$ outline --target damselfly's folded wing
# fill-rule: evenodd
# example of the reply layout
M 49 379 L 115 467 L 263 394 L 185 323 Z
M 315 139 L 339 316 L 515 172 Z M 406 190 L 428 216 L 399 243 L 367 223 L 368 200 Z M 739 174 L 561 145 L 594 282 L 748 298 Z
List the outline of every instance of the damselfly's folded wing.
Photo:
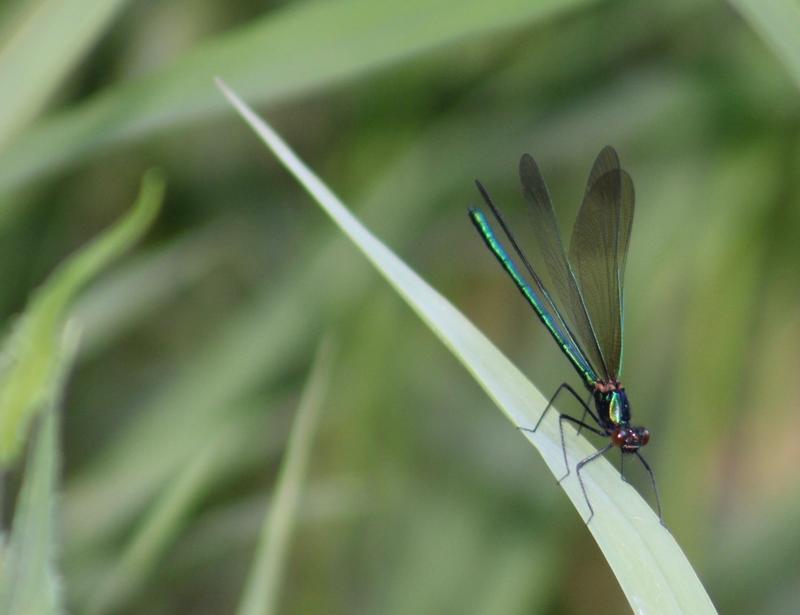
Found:
M 530 155 L 524 154 L 521 158 L 519 168 L 523 194 L 526 199 L 531 223 L 524 231 L 519 233 L 525 252 L 531 256 L 533 265 L 541 274 L 544 285 L 552 293 L 552 297 L 568 328 L 597 375 L 604 380 L 612 376 L 601 350 L 600 337 L 593 326 L 576 277 L 567 258 L 547 187 L 536 163 Z
M 479 190 L 513 249 L 516 259 L 509 255 L 502 243 L 495 234 L 486 216 L 480 209 L 474 208 L 470 210 L 470 217 L 489 248 L 512 279 L 524 297 L 533 308 L 543 323 L 586 382 L 590 384 L 597 381 L 598 377 L 569 330 L 550 295 L 511 232 L 499 210 L 494 204 L 483 186 L 476 181 Z M 524 273 L 517 261 L 524 267 Z
M 623 290 L 624 274 L 633 219 L 635 198 L 633 184 L 629 175 L 620 168 L 618 157 L 614 149 L 606 146 L 597 158 L 590 174 L 584 199 L 573 228 L 569 252 L 569 263 L 577 278 L 581 294 L 610 377 L 617 378 L 621 371 L 623 340 Z

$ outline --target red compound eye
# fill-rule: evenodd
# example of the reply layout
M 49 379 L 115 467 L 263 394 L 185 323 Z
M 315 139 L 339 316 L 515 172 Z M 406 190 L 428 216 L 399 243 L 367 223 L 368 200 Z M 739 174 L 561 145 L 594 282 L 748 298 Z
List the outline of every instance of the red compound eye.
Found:
M 618 428 L 613 432 L 611 436 L 612 442 L 615 446 L 621 448 L 625 445 L 627 437 L 629 436 L 628 430 L 624 428 Z
M 650 436 L 649 432 L 646 428 L 642 428 L 640 432 L 640 436 L 641 446 L 645 445 L 649 442 Z

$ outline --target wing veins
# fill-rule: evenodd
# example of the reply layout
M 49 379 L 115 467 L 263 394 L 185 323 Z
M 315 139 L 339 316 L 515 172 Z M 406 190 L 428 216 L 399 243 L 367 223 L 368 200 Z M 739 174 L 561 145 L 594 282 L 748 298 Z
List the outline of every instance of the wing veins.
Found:
M 601 371 L 606 377 L 610 376 L 608 365 L 603 354 L 599 337 L 590 317 L 588 306 L 575 273 L 567 257 L 558 227 L 548 190 L 537 164 L 530 154 L 524 154 L 520 160 L 520 177 L 524 196 L 529 205 L 529 213 L 541 247 L 545 244 L 551 252 L 545 261 L 559 296 L 569 310 L 569 315 L 584 344 L 590 345 L 595 361 L 589 360 L 590 363 L 597 362 L 596 371 Z
M 476 180 L 476 185 L 484 200 L 490 208 L 494 216 L 510 243 L 514 251 L 521 261 L 526 270 L 533 280 L 545 299 L 549 302 L 550 307 L 569 336 L 572 343 L 582 351 L 579 344 L 576 341 L 574 335 L 565 321 L 549 293 L 546 289 L 541 279 L 535 271 L 514 237 L 510 229 L 507 225 L 499 209 L 495 206 L 486 189 L 480 182 Z
M 599 326 L 604 334 L 599 346 L 613 377 L 618 377 L 622 364 L 624 307 L 623 296 L 624 274 L 633 218 L 635 197 L 631 177 L 620 167 L 618 158 L 613 148 L 607 147 L 598 156 L 589 178 L 585 195 L 574 226 L 569 258 L 570 264 L 576 273 L 580 291 L 585 301 L 592 328 Z
M 557 320 L 558 333 L 551 331 L 557 337 L 564 338 L 557 341 L 561 344 L 571 346 L 579 356 L 572 359 L 571 352 L 567 353 L 573 361 L 579 363 L 578 367 L 584 377 L 591 380 L 597 380 L 597 375 L 587 359 L 584 351 L 581 347 L 541 279 L 536 272 L 514 237 L 498 208 L 494 204 L 487 191 L 480 182 L 476 180 L 476 185 L 483 198 L 512 246 L 514 252 L 520 260 L 542 296 L 547 305 L 540 306 L 549 314 L 553 315 Z M 506 267 L 504 261 L 490 244 L 490 248 Z M 485 233 L 478 224 L 478 231 L 487 239 Z

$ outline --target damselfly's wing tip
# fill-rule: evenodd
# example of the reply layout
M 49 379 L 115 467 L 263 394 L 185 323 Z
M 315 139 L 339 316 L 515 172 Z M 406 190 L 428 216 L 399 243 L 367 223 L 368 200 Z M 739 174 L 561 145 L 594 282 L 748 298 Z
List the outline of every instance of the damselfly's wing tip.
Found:
M 541 175 L 537 164 L 534 158 L 528 153 L 524 153 L 521 157 L 519 163 L 519 171 L 520 179 L 524 187 L 525 186 L 530 186 L 532 181 Z
M 614 147 L 610 145 L 605 145 L 601 150 L 598 157 L 603 156 L 609 156 L 619 159 L 618 153 Z
M 635 199 L 635 195 L 632 178 L 624 169 L 616 168 L 603 173 L 597 177 L 591 176 L 591 182 L 587 187 L 587 193 L 584 199 L 584 204 L 590 197 L 601 202 L 606 202 L 606 206 L 615 206 L 620 202 L 627 208 L 630 204 L 631 208 Z
M 619 171 L 621 168 L 618 153 L 612 146 L 606 145 L 599 153 L 594 162 L 587 181 L 586 192 L 588 194 L 594 184 L 603 176 L 612 171 Z
M 522 192 L 526 199 L 532 199 L 542 202 L 549 202 L 549 194 L 544 179 L 536 161 L 531 155 L 526 153 L 521 157 L 519 169 L 520 179 L 522 186 Z
M 533 157 L 528 153 L 523 153 L 520 159 L 519 164 L 519 169 L 520 177 L 523 178 L 531 173 L 534 169 L 538 169 L 536 163 Z

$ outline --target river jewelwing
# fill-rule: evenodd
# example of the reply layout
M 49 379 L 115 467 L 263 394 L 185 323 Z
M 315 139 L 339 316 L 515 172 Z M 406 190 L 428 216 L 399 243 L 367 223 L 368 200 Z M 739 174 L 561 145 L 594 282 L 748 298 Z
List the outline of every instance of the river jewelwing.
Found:
M 486 215 L 479 208 L 471 208 L 468 215 L 487 245 L 579 374 L 588 394 L 586 401 L 566 382 L 555 390 L 534 428 L 518 427 L 524 431 L 535 432 L 560 393 L 566 390 L 580 403 L 584 410 L 581 419 L 560 413 L 559 426 L 566 471 L 559 482 L 570 474 L 564 438 L 564 422 L 609 438 L 607 445 L 576 464 L 576 474 L 589 510 L 588 523 L 595 515 L 580 473 L 583 468 L 613 448 L 620 449 L 620 474 L 624 481 L 624 459 L 631 454 L 639 459 L 649 476 L 655 493 L 659 519 L 664 523 L 654 473 L 639 450 L 651 439 L 648 429 L 631 424 L 630 402 L 620 379 L 623 350 L 623 280 L 634 213 L 634 189 L 630 176 L 621 168 L 617 152 L 607 145 L 598 155 L 591 170 L 582 203 L 574 224 L 568 252 L 564 248 L 548 190 L 538 166 L 530 154 L 523 154 L 519 164 L 519 174 L 530 220 L 518 241 L 481 182 L 476 181 L 477 187 L 512 249 L 513 258 L 495 233 Z M 588 404 L 593 401 L 594 411 Z

